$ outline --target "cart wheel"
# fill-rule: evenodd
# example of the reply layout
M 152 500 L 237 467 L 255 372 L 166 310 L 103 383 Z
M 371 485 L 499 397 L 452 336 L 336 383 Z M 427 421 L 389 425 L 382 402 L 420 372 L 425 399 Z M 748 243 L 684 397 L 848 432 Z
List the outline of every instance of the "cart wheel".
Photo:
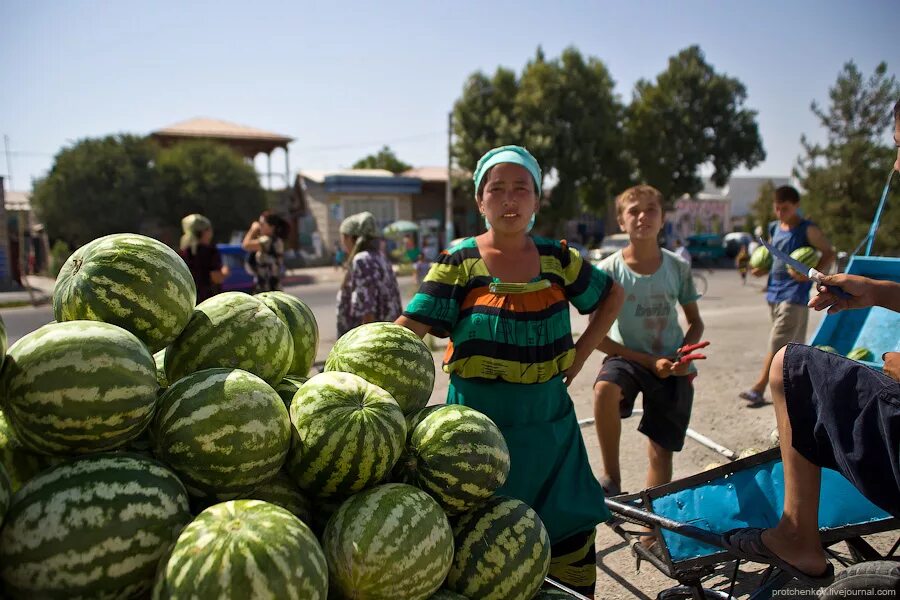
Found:
M 883 560 L 854 564 L 838 574 L 832 584 L 820 592 L 819 600 L 838 599 L 844 599 L 849 595 L 855 595 L 859 592 L 875 592 L 888 591 L 893 591 L 895 595 L 900 591 L 900 562 Z

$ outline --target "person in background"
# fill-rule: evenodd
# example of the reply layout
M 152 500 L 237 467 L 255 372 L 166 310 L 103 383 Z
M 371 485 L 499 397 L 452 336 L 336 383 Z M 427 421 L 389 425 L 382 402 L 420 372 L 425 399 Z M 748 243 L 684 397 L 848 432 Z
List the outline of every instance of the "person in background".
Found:
M 391 264 L 379 249 L 379 241 L 374 217 L 369 211 L 349 216 L 341 223 L 340 230 L 343 247 L 348 254 L 347 269 L 337 297 L 337 333 L 339 337 L 351 329 L 362 324 L 378 321 L 394 321 L 403 312 L 397 280 Z
M 772 324 L 767 352 L 764 358 L 762 371 L 752 387 L 739 393 L 739 398 L 746 400 L 751 406 L 765 403 L 763 395 L 768 382 L 770 368 L 774 355 L 781 348 L 791 342 L 805 343 L 807 333 L 808 311 L 806 306 L 810 296 L 811 282 L 805 275 L 788 268 L 785 262 L 773 257 L 771 272 L 756 268 L 751 269 L 751 274 L 758 277 L 768 274 L 766 299 L 769 305 Z M 774 191 L 773 210 L 778 219 L 769 225 L 769 237 L 771 245 L 788 254 L 802 247 L 811 246 L 821 253 L 816 269 L 826 274 L 835 259 L 835 253 L 825 235 L 818 226 L 801 216 L 799 211 L 800 197 L 799 192 L 791 186 L 781 186 Z
M 247 270 L 254 275 L 254 293 L 277 290 L 281 290 L 281 278 L 284 272 L 284 262 L 285 240 L 288 235 L 289 225 L 283 218 L 267 211 L 262 214 L 258 220 L 253 222 L 246 234 L 242 243 L 242 248 L 249 253 L 246 264 Z
M 446 403 L 466 405 L 489 416 L 503 433 L 511 457 L 507 481 L 496 493 L 519 499 L 535 509 L 546 527 L 551 541 L 550 577 L 591 598 L 596 584 L 595 526 L 609 518 L 602 489 L 592 472 L 567 386 L 571 384 L 615 318 L 623 297 L 621 287 L 563 242 L 530 235 L 540 201 L 541 169 L 532 154 L 518 145 L 492 149 L 479 160 L 474 175 L 477 208 L 489 227 L 486 233 L 466 239 L 441 253 L 398 323 L 423 336 L 451 337 L 443 368 L 451 376 Z M 576 343 L 571 337 L 570 304 L 581 313 L 595 315 Z
M 213 229 L 210 220 L 199 214 L 190 214 L 183 218 L 181 222 L 183 234 L 180 240 L 179 254 L 187 265 L 194 279 L 197 293 L 196 302 L 199 303 L 217 294 L 222 283 L 229 275 L 229 268 L 223 264 L 219 251 L 213 242 Z
M 735 258 L 735 264 L 741 278 L 742 285 L 746 284 L 748 269 L 749 271 L 749 262 L 750 256 L 747 244 L 742 244 L 736 257 Z
M 689 251 L 684 245 L 681 239 L 677 238 L 675 241 L 675 247 L 674 252 L 676 256 L 685 262 L 689 265 L 693 264 L 692 263 L 692 258 Z
M 431 267 L 431 263 L 427 258 L 424 252 L 419 255 L 415 265 L 415 280 L 417 288 L 423 283 L 425 278 Z
M 334 247 L 334 270 L 338 270 L 343 267 L 346 259 L 346 253 L 340 240 L 335 240 Z

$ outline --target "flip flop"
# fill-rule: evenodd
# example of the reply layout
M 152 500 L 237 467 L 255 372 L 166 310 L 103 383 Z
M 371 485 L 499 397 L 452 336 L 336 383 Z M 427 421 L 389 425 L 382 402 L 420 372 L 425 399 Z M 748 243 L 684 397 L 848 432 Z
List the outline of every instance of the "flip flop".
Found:
M 604 491 L 605 497 L 614 497 L 622 494 L 621 488 L 619 484 L 615 483 L 612 479 L 606 476 L 600 478 L 599 482 Z
M 739 398 L 746 400 L 751 404 L 761 404 L 765 403 L 765 400 L 763 394 L 752 389 L 747 390 L 743 391 L 738 394 Z
M 812 575 L 802 571 L 785 561 L 772 552 L 762 541 L 761 535 L 764 530 L 760 528 L 747 527 L 734 529 L 722 534 L 722 544 L 724 548 L 737 557 L 754 562 L 774 565 L 798 579 L 817 587 L 829 586 L 834 581 L 834 567 L 829 561 L 824 571 L 818 575 Z

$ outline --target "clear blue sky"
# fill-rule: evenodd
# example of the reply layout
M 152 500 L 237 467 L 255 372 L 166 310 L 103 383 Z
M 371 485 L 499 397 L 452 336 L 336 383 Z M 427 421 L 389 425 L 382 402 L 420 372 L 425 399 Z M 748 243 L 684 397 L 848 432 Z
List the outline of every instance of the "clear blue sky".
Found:
M 570 45 L 605 62 L 615 78 L 619 95 L 627 101 L 638 78 L 655 78 L 672 54 L 691 44 L 699 44 L 715 69 L 741 79 L 748 88 L 748 106 L 759 111 L 759 123 L 768 159 L 753 172 L 766 175 L 788 175 L 800 151 L 800 134 L 822 137 L 808 104 L 813 98 L 827 104 L 827 91 L 845 61 L 853 59 L 867 75 L 884 59 L 891 73 L 900 73 L 900 39 L 896 0 L 621 1 L 419 2 L 237 2 L 0 0 L 0 134 L 9 135 L 15 189 L 31 189 L 31 179 L 46 173 L 56 152 L 76 139 L 118 132 L 145 133 L 198 115 L 217 118 L 291 135 L 291 169 L 331 169 L 350 166 L 355 160 L 389 143 L 403 160 L 418 166 L 446 164 L 446 116 L 469 74 L 479 70 L 491 73 L 500 65 L 520 71 L 539 44 L 551 58 Z M 281 153 L 272 158 L 275 170 L 283 170 Z M 6 160 L 0 160 L 0 174 L 7 174 Z

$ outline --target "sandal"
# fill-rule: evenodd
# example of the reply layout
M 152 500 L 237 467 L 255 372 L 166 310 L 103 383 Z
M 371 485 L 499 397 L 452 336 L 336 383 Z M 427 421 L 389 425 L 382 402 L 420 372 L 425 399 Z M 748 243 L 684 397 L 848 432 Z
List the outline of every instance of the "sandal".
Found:
M 754 562 L 769 564 L 777 567 L 790 574 L 799 580 L 806 582 L 817 587 L 829 586 L 834 581 L 834 567 L 830 562 L 826 562 L 826 567 L 820 575 L 813 575 L 802 571 L 780 558 L 767 547 L 761 539 L 761 535 L 764 530 L 760 528 L 747 527 L 730 530 L 722 535 L 722 544 L 724 548 L 737 557 Z
M 609 477 L 604 475 L 604 476 L 600 478 L 599 482 L 604 491 L 605 497 L 614 497 L 622 494 L 621 486 L 615 482 Z
M 763 404 L 766 402 L 763 394 L 753 389 L 750 389 L 743 391 L 738 394 L 739 398 L 746 400 L 752 405 Z

